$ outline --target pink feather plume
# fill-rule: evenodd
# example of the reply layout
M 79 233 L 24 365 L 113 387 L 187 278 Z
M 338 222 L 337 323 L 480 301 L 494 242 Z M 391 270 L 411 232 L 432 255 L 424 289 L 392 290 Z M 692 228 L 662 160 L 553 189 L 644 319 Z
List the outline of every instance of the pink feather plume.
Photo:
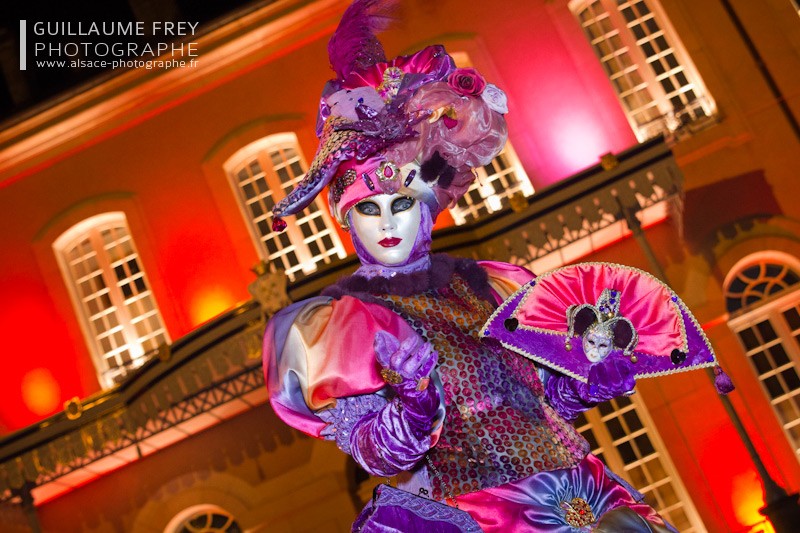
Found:
M 394 19 L 390 14 L 397 2 L 396 0 L 355 0 L 344 13 L 337 29 L 328 44 L 328 50 L 331 66 L 340 80 L 345 79 L 354 69 L 363 69 L 380 62 L 386 61 L 385 53 L 375 34 L 386 29 Z

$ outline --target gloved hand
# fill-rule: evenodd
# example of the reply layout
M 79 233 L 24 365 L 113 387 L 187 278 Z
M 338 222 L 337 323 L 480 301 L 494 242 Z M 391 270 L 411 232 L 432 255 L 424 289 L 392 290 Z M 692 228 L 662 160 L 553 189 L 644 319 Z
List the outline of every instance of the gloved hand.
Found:
M 383 368 L 381 374 L 384 380 L 396 390 L 399 394 L 410 387 L 417 390 L 425 390 L 429 381 L 430 374 L 437 362 L 438 355 L 433 349 L 431 345 L 418 336 L 409 337 L 401 343 L 391 333 L 380 331 L 375 334 L 374 347 L 377 360 Z
M 394 390 L 404 412 L 404 417 L 415 435 L 420 438 L 430 433 L 432 422 L 436 415 L 439 404 L 439 396 L 435 387 L 428 387 L 431 373 L 437 363 L 438 355 L 431 345 L 418 336 L 407 338 L 401 343 L 398 339 L 388 332 L 381 331 L 375 334 L 374 347 L 376 358 L 382 367 L 381 376 Z
M 635 381 L 633 369 L 628 361 L 614 357 L 591 366 L 588 378 L 588 384 L 579 382 L 578 393 L 584 401 L 596 404 L 609 400 L 624 394 L 632 392 L 635 386 Z
M 546 394 L 549 403 L 567 420 L 572 421 L 576 419 L 579 414 L 603 402 L 633 391 L 635 384 L 634 372 L 629 363 L 623 359 L 613 358 L 593 365 L 590 370 L 587 384 L 568 376 L 560 374 L 550 376 L 545 386 Z

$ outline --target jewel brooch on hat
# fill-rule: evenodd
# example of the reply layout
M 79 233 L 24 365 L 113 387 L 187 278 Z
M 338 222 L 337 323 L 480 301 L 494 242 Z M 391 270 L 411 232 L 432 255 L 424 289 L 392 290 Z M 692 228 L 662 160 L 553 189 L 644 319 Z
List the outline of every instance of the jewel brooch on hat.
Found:
M 651 275 L 641 270 L 620 265 L 599 262 L 570 265 L 544 274 L 526 284 L 501 305 L 483 327 L 481 335 L 496 339 L 507 348 L 552 369 L 588 383 L 592 366 L 614 359 L 623 359 L 632 369 L 635 378 L 653 377 L 712 366 L 716 375 L 715 385 L 720 393 L 726 393 L 733 389 L 728 377 L 721 369 L 711 346 L 698 322 L 674 291 Z

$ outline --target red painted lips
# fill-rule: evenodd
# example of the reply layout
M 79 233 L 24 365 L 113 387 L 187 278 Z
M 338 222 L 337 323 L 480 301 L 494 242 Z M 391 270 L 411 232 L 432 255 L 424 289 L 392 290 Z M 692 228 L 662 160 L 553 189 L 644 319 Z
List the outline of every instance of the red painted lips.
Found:
M 389 248 L 397 246 L 402 240 L 401 238 L 393 238 L 395 237 L 389 238 L 387 237 L 378 242 L 378 244 L 386 248 Z

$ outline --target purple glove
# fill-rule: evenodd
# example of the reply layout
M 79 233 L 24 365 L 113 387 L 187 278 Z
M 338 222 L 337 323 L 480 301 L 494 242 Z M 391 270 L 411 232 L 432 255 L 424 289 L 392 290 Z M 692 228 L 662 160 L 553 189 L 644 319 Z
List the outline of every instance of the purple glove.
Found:
M 585 383 L 565 375 L 559 374 L 550 376 L 546 384 L 546 395 L 549 402 L 567 421 L 574 421 L 579 414 L 603 402 L 633 391 L 635 384 L 632 369 L 627 361 L 614 358 L 592 365 L 588 376 L 589 383 Z
M 431 345 L 418 336 L 410 337 L 400 343 L 396 337 L 386 331 L 380 331 L 375 334 L 374 348 L 378 362 L 382 365 L 381 377 L 400 394 L 406 393 L 408 389 L 424 390 L 427 386 L 430 374 L 437 362 L 437 353 L 432 349 Z
M 375 476 L 391 476 L 413 467 L 431 447 L 431 431 L 439 413 L 440 402 L 437 387 L 429 386 L 430 374 L 437 362 L 437 354 L 428 343 L 418 336 L 407 339 L 401 343 L 391 333 L 379 332 L 375 335 L 374 348 L 378 362 L 383 366 L 381 375 L 395 393 L 394 398 L 381 409 L 361 417 L 353 426 L 350 436 L 349 448 L 352 456 L 366 471 Z
M 405 417 L 415 435 L 419 438 L 430 433 L 432 421 L 436 414 L 439 401 L 438 394 L 434 388 L 429 389 L 430 374 L 437 362 L 438 356 L 429 343 L 418 336 L 409 337 L 401 343 L 391 333 L 380 331 L 375 335 L 374 348 L 378 362 L 382 365 L 381 376 L 393 388 L 404 411 Z

